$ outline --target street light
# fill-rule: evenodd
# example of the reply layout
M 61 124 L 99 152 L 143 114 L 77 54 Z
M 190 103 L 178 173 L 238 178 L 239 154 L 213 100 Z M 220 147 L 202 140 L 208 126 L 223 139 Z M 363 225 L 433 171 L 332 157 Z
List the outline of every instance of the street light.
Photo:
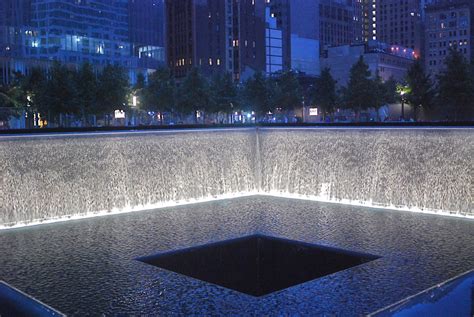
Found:
M 32 95 L 28 94 L 27 93 L 26 99 L 27 99 L 25 115 L 25 126 L 26 124 L 27 128 L 31 128 L 31 122 L 30 124 L 29 114 L 31 106 L 32 99 Z
M 131 116 L 132 118 L 131 122 L 129 121 L 131 123 L 134 125 L 136 124 L 135 111 L 135 110 L 137 107 L 139 102 L 138 97 L 139 96 L 133 95 L 132 96 L 132 103 Z
M 399 85 L 401 84 L 397 85 L 397 92 L 400 94 L 401 98 L 401 119 L 404 120 L 405 120 L 405 102 L 404 95 L 408 93 L 409 91 L 409 87 L 406 85 Z
M 404 110 L 404 97 L 403 97 L 405 94 L 405 92 L 403 91 L 400 92 L 401 98 L 401 116 L 403 121 L 405 119 Z

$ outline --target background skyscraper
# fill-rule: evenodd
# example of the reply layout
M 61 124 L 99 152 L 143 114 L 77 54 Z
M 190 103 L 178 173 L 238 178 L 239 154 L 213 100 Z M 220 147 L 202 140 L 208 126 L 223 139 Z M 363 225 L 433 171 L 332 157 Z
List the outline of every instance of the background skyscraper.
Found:
M 472 44 L 474 39 L 474 28 L 473 17 L 474 3 L 469 0 L 439 0 L 435 1 L 430 1 L 426 8 L 426 18 L 425 45 L 426 49 L 425 58 L 425 64 L 427 71 L 433 75 L 437 74 L 444 66 L 444 60 L 449 53 L 449 49 L 455 49 L 462 53 L 467 60 L 471 62 L 474 53 Z
M 142 66 L 155 68 L 160 66 L 159 64 L 165 60 L 164 20 L 164 0 L 151 0 L 147 1 L 139 0 L 129 0 L 128 5 L 129 40 L 132 44 L 133 55 L 139 57 Z
M 374 40 L 386 43 L 390 45 L 396 45 L 414 49 L 416 56 L 421 56 L 423 41 L 422 37 L 423 33 L 422 14 L 424 1 L 416 0 L 361 0 L 362 10 L 363 32 L 365 41 Z
M 182 77 L 193 67 L 199 67 L 204 74 L 223 73 L 227 72 L 233 75 L 234 80 L 240 80 L 250 77 L 256 72 L 265 72 L 269 73 L 289 69 L 291 49 L 289 41 L 291 37 L 289 25 L 290 21 L 289 0 L 166 0 L 166 12 L 168 65 L 177 78 Z
M 128 34 L 128 0 L 91 0 L 87 1 L 51 0 L 31 0 L 31 29 L 25 32 L 32 32 L 27 34 L 25 51 L 27 56 L 42 59 L 53 59 L 68 63 L 89 62 L 96 64 L 120 63 L 124 65 L 128 63 L 127 58 L 131 57 L 131 46 Z
M 163 33 L 164 35 L 163 0 L 1 0 L 0 5 L 0 66 L 3 82 L 8 82 L 13 71 L 27 73 L 32 67 L 48 68 L 53 60 L 73 65 L 88 62 L 99 68 L 110 63 L 128 68 L 132 82 L 138 72 L 146 73 L 148 68 L 156 68 L 163 64 L 165 59 Z
M 320 74 L 319 55 L 330 47 L 376 41 L 396 46 L 412 48 L 419 57 L 424 46 L 422 24 L 424 0 L 158 0 L 2 0 L 0 4 L 0 56 L 33 61 L 48 61 L 57 60 L 67 63 L 77 64 L 88 61 L 95 65 L 118 64 L 128 68 L 157 69 L 167 60 L 167 65 L 176 77 L 184 77 L 192 67 L 199 67 L 204 74 L 230 73 L 235 80 L 244 80 L 257 72 L 273 73 L 291 69 L 311 75 Z M 22 70 L 18 63 L 2 60 L 8 74 L 12 68 Z M 427 0 L 428 4 L 439 0 Z
M 31 22 L 31 0 L 0 0 L 0 56 L 13 56 L 21 54 L 22 35 L 20 29 Z
M 211 2 L 200 0 L 166 0 L 166 37 L 168 62 L 168 66 L 177 78 L 185 76 L 190 69 L 199 66 L 205 73 L 209 73 L 221 71 L 226 68 L 226 33 L 232 33 L 232 25 L 233 21 L 226 20 L 226 3 L 223 1 L 215 1 Z M 232 10 L 232 5 L 227 9 Z
M 290 9 L 291 57 L 291 69 L 302 72 L 308 75 L 318 75 L 320 71 L 319 57 L 320 51 L 320 45 L 319 38 L 320 34 L 319 13 L 319 0 L 314 0 L 310 1 L 304 0 L 290 0 Z
M 359 33 L 361 28 L 356 25 L 357 20 L 356 15 L 361 10 L 356 10 L 355 2 L 351 0 L 319 0 L 319 19 L 320 41 L 323 48 L 326 47 L 357 43 L 361 38 Z

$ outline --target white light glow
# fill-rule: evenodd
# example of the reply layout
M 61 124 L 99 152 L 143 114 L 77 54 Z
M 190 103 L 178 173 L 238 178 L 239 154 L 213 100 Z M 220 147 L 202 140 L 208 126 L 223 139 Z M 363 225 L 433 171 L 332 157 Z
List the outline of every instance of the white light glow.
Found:
M 125 112 L 122 110 L 115 110 L 114 114 L 114 118 L 117 119 L 124 119 L 125 117 Z
M 38 219 L 27 222 L 23 222 L 12 224 L 6 224 L 0 225 L 0 230 L 20 228 L 23 227 L 54 223 L 91 218 L 128 213 L 140 211 L 152 211 L 158 209 L 208 202 L 222 200 L 232 199 L 242 197 L 254 196 L 258 193 L 256 192 L 245 192 L 206 197 L 195 199 L 191 199 L 176 201 L 172 201 L 150 204 L 145 205 L 129 206 L 120 209 L 116 208 L 110 210 L 106 210 L 76 215 L 67 215 L 60 217 L 48 219 Z
M 206 197 L 202 198 L 158 203 L 154 204 L 140 205 L 134 207 L 128 206 L 119 210 L 115 208 L 109 211 L 92 212 L 80 215 L 72 215 L 49 219 L 39 219 L 27 222 L 0 225 L 0 230 L 5 230 L 38 225 L 75 220 L 98 217 L 142 211 L 152 211 L 158 209 L 201 203 L 245 197 L 254 196 L 266 196 L 280 198 L 294 199 L 336 204 L 370 208 L 382 211 L 392 210 L 413 212 L 461 218 L 474 219 L 473 215 L 465 215 L 437 210 L 433 210 L 390 205 L 390 206 L 381 205 L 370 201 L 354 201 L 345 199 L 339 200 L 329 198 L 325 195 L 315 196 L 281 192 L 271 191 L 264 193 L 256 190 L 254 191 Z

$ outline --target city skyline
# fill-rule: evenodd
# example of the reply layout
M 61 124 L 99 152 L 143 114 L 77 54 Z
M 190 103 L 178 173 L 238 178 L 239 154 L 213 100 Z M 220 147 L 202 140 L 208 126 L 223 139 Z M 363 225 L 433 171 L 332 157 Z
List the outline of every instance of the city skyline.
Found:
M 425 60 L 429 50 L 426 46 L 434 45 L 426 42 L 430 24 L 424 10 L 442 4 L 449 7 L 464 5 L 462 0 L 407 1 L 384 0 L 376 2 L 372 0 L 246 0 L 242 1 L 226 0 L 181 0 L 175 1 L 153 0 L 6 0 L 0 4 L 0 56 L 3 66 L 2 82 L 9 82 L 12 71 L 28 72 L 31 67 L 49 67 L 52 60 L 73 64 L 89 62 L 98 67 L 108 64 L 118 64 L 130 70 L 130 78 L 134 83 L 138 73 L 146 74 L 153 70 L 167 65 L 176 77 L 184 77 L 191 67 L 200 67 L 204 74 L 221 73 L 231 73 L 235 81 L 241 81 L 251 77 L 255 72 L 273 73 L 291 69 L 313 76 L 318 76 L 329 48 L 344 45 L 356 45 L 373 42 L 392 45 L 397 49 L 410 49 L 414 51 L 413 57 Z M 470 46 L 470 37 L 467 44 L 462 38 L 463 49 Z

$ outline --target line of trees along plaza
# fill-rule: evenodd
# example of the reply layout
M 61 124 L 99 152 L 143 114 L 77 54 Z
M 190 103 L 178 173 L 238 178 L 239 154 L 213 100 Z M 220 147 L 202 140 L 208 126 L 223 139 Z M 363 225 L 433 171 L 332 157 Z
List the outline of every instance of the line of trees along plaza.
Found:
M 178 81 L 174 79 L 169 70 L 161 68 L 147 76 L 139 75 L 135 85 L 130 85 L 126 71 L 120 67 L 108 65 L 98 72 L 89 64 L 84 64 L 77 69 L 56 63 L 46 72 L 34 68 L 27 76 L 17 73 L 11 85 L 0 87 L 0 121 L 6 122 L 13 116 L 30 116 L 51 127 L 110 125 L 117 109 L 128 114 L 121 124 L 217 123 L 234 123 L 236 113 L 246 113 L 250 122 L 267 122 L 275 119 L 278 115 L 294 121 L 303 117 L 302 107 L 317 107 L 322 120 L 330 123 L 341 109 L 350 111 L 357 122 L 360 114 L 371 109 L 376 110 L 382 105 L 400 103 L 411 106 L 410 118 L 417 121 L 422 113 L 425 119 L 461 121 L 473 120 L 474 104 L 474 69 L 457 50 L 451 50 L 445 61 L 446 69 L 434 78 L 426 74 L 421 60 L 416 60 L 407 73 L 405 82 L 399 83 L 392 79 L 384 81 L 376 74 L 372 74 L 362 57 L 351 67 L 348 85 L 339 89 L 328 68 L 323 69 L 319 77 L 312 79 L 310 84 L 301 84 L 299 74 L 290 71 L 268 76 L 258 73 L 243 83 L 235 83 L 229 75 L 216 75 L 209 78 L 203 76 L 197 68 L 190 71 L 186 77 Z

